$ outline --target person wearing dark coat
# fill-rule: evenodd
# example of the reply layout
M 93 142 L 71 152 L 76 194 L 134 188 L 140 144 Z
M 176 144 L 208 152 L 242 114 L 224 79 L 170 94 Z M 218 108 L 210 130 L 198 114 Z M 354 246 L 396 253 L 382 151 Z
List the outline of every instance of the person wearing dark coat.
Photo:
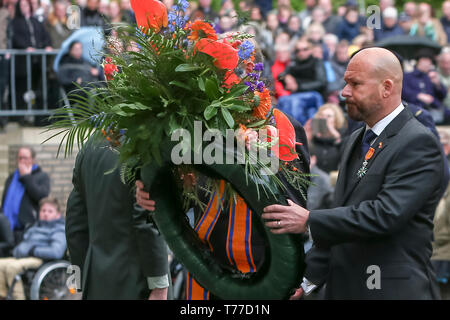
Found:
M 360 34 L 361 24 L 358 11 L 355 7 L 349 7 L 343 18 L 339 24 L 337 25 L 337 29 L 336 34 L 340 40 L 345 39 L 351 43 L 355 37 Z
M 30 51 L 37 49 L 42 49 L 51 50 L 51 40 L 43 24 L 33 17 L 31 11 L 32 6 L 29 0 L 19 0 L 16 5 L 15 16 L 10 22 L 8 26 L 8 34 L 9 42 L 8 47 L 12 49 L 24 49 Z M 18 107 L 25 107 L 26 103 L 23 96 L 27 90 L 27 69 L 26 56 L 18 56 L 15 61 L 16 83 L 16 94 Z M 41 58 L 37 57 L 31 57 L 32 83 L 31 89 L 35 91 L 40 90 L 41 72 Z
M 18 151 L 17 157 L 18 163 L 18 168 L 6 179 L 4 190 L 2 197 L 2 212 L 9 219 L 10 228 L 14 233 L 15 241 L 16 245 L 21 240 L 24 230 L 36 222 L 37 216 L 39 209 L 39 201 L 50 194 L 50 178 L 35 162 L 36 155 L 33 149 L 28 147 L 21 147 Z
M 447 94 L 447 89 L 441 82 L 437 73 L 434 69 L 434 57 L 432 53 L 425 49 L 419 51 L 417 54 L 417 62 L 413 71 L 404 75 L 402 97 L 405 101 L 414 104 L 430 111 L 436 123 L 442 122 L 446 116 L 445 111 L 446 109 L 443 102 Z
M 62 58 L 57 73 L 58 81 L 63 87 L 67 94 L 68 93 L 73 90 L 77 89 L 77 84 L 82 87 L 87 86 L 91 82 L 100 81 L 100 74 L 98 69 L 90 64 L 82 58 L 82 43 L 75 41 L 69 45 L 69 53 Z
M 300 233 L 309 228 L 315 246 L 307 253 L 305 278 L 301 289 L 296 293 L 309 292 L 313 286 L 326 283 L 325 299 L 398 299 L 423 300 L 440 299 L 435 273 L 431 264 L 434 212 L 442 194 L 441 189 L 444 172 L 443 154 L 436 137 L 416 119 L 412 113 L 401 103 L 402 68 L 392 53 L 382 48 L 367 48 L 360 51 L 350 60 L 345 77 L 347 84 L 342 93 L 345 98 L 349 115 L 352 119 L 365 122 L 366 126 L 354 132 L 348 140 L 343 154 L 336 186 L 333 208 L 309 211 L 299 206 L 269 206 L 264 209 L 263 219 L 267 219 L 266 226 L 271 228 L 274 233 Z M 273 219 L 280 221 L 284 228 L 277 229 Z
M 398 10 L 392 7 L 388 7 L 383 11 L 382 16 L 383 16 L 381 28 L 373 28 L 374 40 L 375 42 L 380 41 L 387 38 L 398 35 L 402 35 L 405 33 L 402 27 L 398 23 Z
M 73 173 L 73 189 L 68 198 L 66 214 L 66 236 L 71 263 L 80 267 L 83 299 L 120 299 L 166 299 L 169 283 L 169 274 L 167 245 L 153 225 L 146 211 L 136 205 L 131 187 L 121 182 L 118 157 L 103 138 L 92 138 L 78 153 Z
M 100 27 L 104 30 L 105 34 L 109 34 L 109 30 L 108 24 L 103 15 L 98 11 L 100 0 L 88 0 L 86 7 L 81 10 L 80 23 L 81 27 L 88 26 L 96 26 Z
M 324 95 L 326 90 L 327 80 L 326 73 L 323 62 L 312 55 L 312 44 L 307 38 L 300 38 L 297 42 L 295 48 L 295 58 L 278 77 L 278 78 L 283 84 L 286 90 L 288 90 L 292 93 L 311 91 L 316 91 Z

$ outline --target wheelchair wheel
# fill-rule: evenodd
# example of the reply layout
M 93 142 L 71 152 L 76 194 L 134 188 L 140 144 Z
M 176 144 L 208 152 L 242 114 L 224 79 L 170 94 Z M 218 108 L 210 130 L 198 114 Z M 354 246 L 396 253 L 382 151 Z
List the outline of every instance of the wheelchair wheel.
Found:
M 70 275 L 67 273 L 67 269 L 70 264 L 68 261 L 53 261 L 45 264 L 39 268 L 34 277 L 30 289 L 30 300 L 64 300 L 75 299 L 74 293 L 70 291 L 66 284 L 67 280 Z

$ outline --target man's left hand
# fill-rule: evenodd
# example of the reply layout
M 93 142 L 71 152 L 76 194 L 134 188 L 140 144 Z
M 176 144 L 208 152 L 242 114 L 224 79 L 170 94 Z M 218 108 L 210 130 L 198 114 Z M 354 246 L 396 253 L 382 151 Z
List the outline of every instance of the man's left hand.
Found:
M 276 234 L 293 233 L 297 234 L 306 232 L 307 230 L 306 222 L 307 222 L 309 215 L 309 211 L 302 207 L 296 204 L 290 200 L 288 200 L 288 206 L 278 205 L 271 205 L 264 208 L 264 212 L 261 217 L 266 220 L 272 220 L 265 223 L 266 226 L 270 228 L 272 233 Z
M 149 296 L 148 300 L 167 300 L 168 288 L 156 288 L 152 290 Z

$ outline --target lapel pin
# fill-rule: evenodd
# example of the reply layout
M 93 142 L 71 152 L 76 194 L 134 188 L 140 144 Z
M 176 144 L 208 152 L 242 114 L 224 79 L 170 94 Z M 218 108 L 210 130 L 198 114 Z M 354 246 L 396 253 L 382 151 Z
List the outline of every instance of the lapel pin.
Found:
M 381 149 L 383 144 L 381 143 L 383 142 L 379 142 L 378 148 Z
M 375 149 L 371 147 L 370 147 L 365 156 L 365 159 L 363 163 L 361 168 L 358 170 L 357 174 L 358 178 L 361 178 L 366 174 L 367 170 L 368 161 L 371 159 L 375 151 Z

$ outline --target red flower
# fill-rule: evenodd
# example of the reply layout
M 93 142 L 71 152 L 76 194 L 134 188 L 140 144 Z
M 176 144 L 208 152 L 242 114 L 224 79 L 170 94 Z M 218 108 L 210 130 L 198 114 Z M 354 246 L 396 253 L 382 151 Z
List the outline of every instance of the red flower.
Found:
M 223 87 L 230 89 L 230 88 L 234 86 L 232 85 L 239 84 L 241 80 L 232 70 L 228 70 L 230 71 L 227 71 L 224 78 Z
M 199 51 L 209 55 L 215 59 L 214 64 L 217 68 L 231 70 L 235 69 L 238 64 L 239 59 L 237 50 L 233 48 L 230 44 L 216 41 L 207 38 L 203 38 L 198 41 L 195 46 L 195 51 Z
M 167 27 L 168 23 L 168 17 L 167 10 L 165 6 L 162 2 L 154 0 L 131 0 L 131 6 L 135 14 L 137 23 L 139 27 L 144 27 L 145 31 L 149 28 L 155 32 L 159 32 L 162 27 Z
M 115 73 L 118 72 L 118 69 L 116 65 L 112 63 L 105 63 L 104 66 L 104 73 L 107 80 L 112 80 L 114 76 Z M 107 62 L 108 62 L 107 60 L 108 58 L 104 60 Z M 109 61 L 111 61 L 111 58 L 109 58 Z
M 273 114 L 275 119 L 276 127 L 278 131 L 278 143 L 272 147 L 272 150 L 277 157 L 281 160 L 286 161 L 291 161 L 298 158 L 295 148 L 296 143 L 295 130 L 293 126 L 285 114 L 278 109 L 274 109 Z

